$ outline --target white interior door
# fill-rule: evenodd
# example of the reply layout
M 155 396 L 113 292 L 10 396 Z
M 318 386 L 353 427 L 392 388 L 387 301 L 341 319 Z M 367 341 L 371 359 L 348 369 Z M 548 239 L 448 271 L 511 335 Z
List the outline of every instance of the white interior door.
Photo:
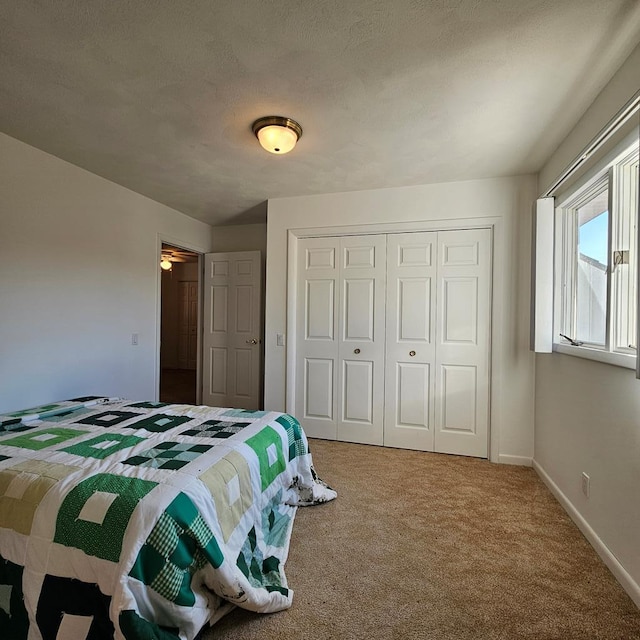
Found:
M 202 403 L 211 406 L 258 409 L 260 405 L 261 373 L 261 337 L 262 333 L 260 251 L 205 254 L 204 299 L 203 371 L 203 386 Z
M 180 306 L 178 324 L 178 367 L 184 369 L 196 369 L 197 365 L 197 337 L 198 315 L 198 281 L 180 281 L 179 286 L 179 296 Z
M 385 312 L 386 280 L 386 235 L 368 235 L 364 236 L 346 236 L 340 240 L 340 311 L 339 332 L 338 439 L 345 441 L 381 445 L 383 440 Z
M 488 456 L 490 332 L 491 233 L 489 229 L 438 231 L 438 306 L 436 330 L 435 393 L 436 402 L 435 421 L 435 451 L 481 457 Z
M 340 242 L 339 237 L 302 239 L 298 241 L 296 332 L 297 337 L 296 352 L 296 396 L 295 414 L 301 421 L 309 436 L 336 440 L 337 434 L 338 335 L 338 316 L 339 264 Z
M 437 232 L 389 234 L 387 244 L 387 265 L 386 358 L 384 439 L 385 446 L 434 451 L 434 427 L 436 291 Z

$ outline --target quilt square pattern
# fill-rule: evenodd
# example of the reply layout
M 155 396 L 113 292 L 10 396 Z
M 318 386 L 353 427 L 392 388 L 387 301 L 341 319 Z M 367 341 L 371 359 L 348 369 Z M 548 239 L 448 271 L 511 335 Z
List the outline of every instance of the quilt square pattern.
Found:
M 244 423 L 215 420 L 210 420 L 190 427 L 189 429 L 181 433 L 181 435 L 187 435 L 196 437 L 219 438 L 227 438 L 240 431 L 252 423 Z
M 132 514 L 139 501 L 156 486 L 156 482 L 104 473 L 100 473 L 82 480 L 68 493 L 61 505 L 57 517 L 54 542 L 84 551 L 86 554 L 114 562 L 119 561 L 124 535 Z
M 35 428 L 37 425 L 34 423 L 24 423 L 19 419 L 13 419 L 0 423 L 0 436 L 5 435 L 11 433 L 17 433 L 29 430 Z
M 46 419 L 47 422 L 55 422 L 53 423 L 75 421 L 80 418 L 88 414 L 92 413 L 93 409 L 82 406 L 50 416 L 49 415 Z
M 18 424 L 21 422 L 21 418 L 16 418 L 4 416 L 0 416 L 0 432 L 3 430 L 8 429 L 10 426 Z
M 67 428 L 53 428 L 49 429 L 40 429 L 36 431 L 31 431 L 30 433 L 6 440 L 2 440 L 0 444 L 34 450 L 39 450 L 48 448 L 74 438 L 78 437 L 87 433 L 87 431 Z
M 32 415 L 38 415 L 59 409 L 66 405 L 63 403 L 50 403 L 52 404 L 43 405 L 19 411 L 7 414 L 5 416 L 12 418 L 20 418 Z
M 129 429 L 144 429 L 150 432 L 164 432 L 180 425 L 184 423 L 192 420 L 192 418 L 187 416 L 175 416 L 164 414 L 155 414 L 125 426 Z
M 22 589 L 23 575 L 23 568 L 5 559 L 0 556 L 0 627 L 3 631 L 3 638 L 6 632 L 8 637 L 22 640 L 27 638 L 29 626 L 28 615 L 25 607 Z
M 211 445 L 169 442 L 162 442 L 153 448 L 142 452 L 124 461 L 125 464 L 163 469 L 180 469 L 213 447 Z
M 193 606 L 195 599 L 191 586 L 192 575 L 209 562 L 214 568 L 220 567 L 224 558 L 216 539 L 191 500 L 184 493 L 180 493 L 167 508 L 154 527 L 141 549 L 129 575 L 139 580 L 165 598 L 181 606 Z
M 123 449 L 133 447 L 145 439 L 131 435 L 124 435 L 116 433 L 108 433 L 96 437 L 62 449 L 63 451 L 84 457 L 89 457 L 99 459 L 103 459 Z
M 115 630 L 109 616 L 110 597 L 101 593 L 97 585 L 84 583 L 79 580 L 46 575 L 42 586 L 36 614 L 36 622 L 44 640 L 96 640 L 112 637 Z
M 109 427 L 119 424 L 125 421 L 138 416 L 138 413 L 124 411 L 114 410 L 88 416 L 82 419 L 77 421 L 77 424 L 84 424 L 96 426 Z
M 234 409 L 233 409 L 230 409 L 221 414 L 227 417 L 246 418 L 250 419 L 254 419 L 261 418 L 267 415 L 269 412 L 261 410 Z
M 292 416 L 287 414 L 285 414 L 275 419 L 279 424 L 285 428 L 288 437 L 289 451 L 289 461 L 293 460 L 295 457 L 304 455 L 308 453 L 302 437 L 302 429 L 298 420 Z
M 44 497 L 55 484 L 70 474 L 78 470 L 78 467 L 49 463 L 42 461 L 28 460 L 11 467 L 0 471 L 0 527 L 10 529 L 25 535 L 29 535 L 37 508 Z
M 169 403 L 161 402 L 154 402 L 146 401 L 144 402 L 138 402 L 126 405 L 132 408 L 141 408 L 152 409 L 161 408 L 169 405 Z

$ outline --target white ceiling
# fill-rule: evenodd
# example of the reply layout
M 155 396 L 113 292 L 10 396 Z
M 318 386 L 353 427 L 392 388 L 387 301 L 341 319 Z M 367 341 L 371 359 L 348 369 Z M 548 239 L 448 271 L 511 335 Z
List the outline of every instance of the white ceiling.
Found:
M 512 175 L 537 171 L 640 39 L 640 1 L 632 0 L 117 0 L 70 1 L 2 0 L 0 7 L 0 129 L 6 133 L 213 225 L 263 221 L 268 198 Z M 264 115 L 284 115 L 296 119 L 305 130 L 297 148 L 288 156 L 274 156 L 261 149 L 251 131 L 251 122 Z

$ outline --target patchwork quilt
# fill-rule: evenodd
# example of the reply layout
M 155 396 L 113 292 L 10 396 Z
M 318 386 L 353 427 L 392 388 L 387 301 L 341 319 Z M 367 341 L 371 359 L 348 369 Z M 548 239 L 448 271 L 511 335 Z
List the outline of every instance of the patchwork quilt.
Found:
M 326 502 L 337 495 L 315 475 L 305 434 L 295 418 L 281 413 L 129 401 L 88 396 L 0 416 L 0 636 L 14 640 L 190 639 L 235 606 L 266 613 L 289 608 L 293 599 L 283 570 L 297 506 Z

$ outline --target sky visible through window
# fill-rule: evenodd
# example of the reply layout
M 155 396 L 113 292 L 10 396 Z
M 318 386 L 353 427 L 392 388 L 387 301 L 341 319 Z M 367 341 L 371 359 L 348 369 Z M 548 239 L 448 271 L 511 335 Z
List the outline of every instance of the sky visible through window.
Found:
M 579 227 L 579 252 L 606 265 L 607 263 L 608 225 L 608 211 L 605 211 Z

